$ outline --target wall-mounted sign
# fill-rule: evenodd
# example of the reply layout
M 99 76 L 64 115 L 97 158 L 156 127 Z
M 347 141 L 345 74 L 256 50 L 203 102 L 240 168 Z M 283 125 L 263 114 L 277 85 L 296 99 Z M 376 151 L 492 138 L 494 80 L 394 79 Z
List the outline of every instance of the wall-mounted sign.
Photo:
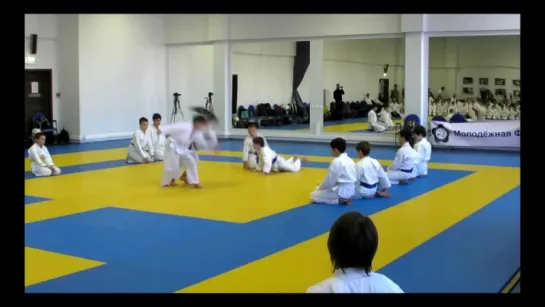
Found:
M 25 57 L 25 64 L 35 64 L 36 62 L 36 57 Z

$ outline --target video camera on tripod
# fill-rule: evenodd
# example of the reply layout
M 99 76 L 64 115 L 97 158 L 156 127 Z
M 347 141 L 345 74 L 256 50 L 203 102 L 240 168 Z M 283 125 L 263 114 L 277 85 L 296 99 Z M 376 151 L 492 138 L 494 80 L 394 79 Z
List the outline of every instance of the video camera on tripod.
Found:
M 180 93 L 176 92 L 172 94 L 174 98 L 173 101 L 173 109 L 171 115 L 170 123 L 174 123 L 176 120 L 176 115 L 179 113 L 182 117 L 182 119 L 186 119 L 185 118 L 180 106 L 180 102 L 179 98 L 181 95 Z

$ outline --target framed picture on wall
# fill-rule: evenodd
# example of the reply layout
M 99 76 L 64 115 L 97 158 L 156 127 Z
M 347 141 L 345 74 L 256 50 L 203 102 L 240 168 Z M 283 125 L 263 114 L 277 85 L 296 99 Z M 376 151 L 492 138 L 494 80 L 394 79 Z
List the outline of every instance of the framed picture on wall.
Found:
M 473 78 L 471 77 L 464 77 L 463 79 L 463 83 L 464 85 L 469 84 L 473 84 Z
M 471 87 L 464 87 L 463 89 L 463 93 L 466 94 L 472 95 L 473 93 L 473 88 Z
M 519 96 L 520 98 L 520 90 L 514 90 L 513 92 L 513 96 L 518 98 Z
M 505 79 L 501 78 L 495 78 L 495 85 L 498 86 L 505 86 Z
M 479 85 L 488 85 L 489 79 L 487 78 L 479 78 Z
M 504 89 L 495 89 L 495 96 L 506 96 L 506 90 Z
M 513 80 L 513 85 L 516 86 L 520 87 L 520 81 L 522 80 L 519 79 L 515 79 L 517 80 Z

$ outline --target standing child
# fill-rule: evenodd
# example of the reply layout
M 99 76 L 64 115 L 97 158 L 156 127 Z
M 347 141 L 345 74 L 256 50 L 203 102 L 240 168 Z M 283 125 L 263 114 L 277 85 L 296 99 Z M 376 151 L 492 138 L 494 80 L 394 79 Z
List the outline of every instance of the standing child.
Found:
M 355 184 L 357 181 L 357 173 L 354 161 L 345 153 L 346 149 L 346 141 L 341 138 L 336 138 L 329 143 L 332 150 L 332 156 L 335 157 L 331 163 L 326 177 L 322 183 L 316 187 L 316 189 L 309 195 L 313 203 L 333 204 L 351 204 L 355 191 Z
M 248 135 L 244 140 L 242 156 L 243 164 L 243 168 L 246 170 L 255 170 L 255 169 L 259 163 L 258 153 L 254 149 L 253 143 L 253 139 L 257 137 L 262 137 L 264 141 L 265 146 L 267 146 L 267 141 L 262 135 L 258 133 L 257 128 L 257 123 L 251 122 L 247 124 Z
M 431 145 L 426 138 L 426 129 L 422 126 L 416 126 L 413 131 L 413 135 L 416 142 L 414 148 L 419 154 L 419 159 L 416 165 L 417 177 L 422 177 L 427 176 L 428 172 L 428 163 L 431 159 L 432 148 Z
M 358 156 L 360 159 L 356 164 L 357 179 L 354 198 L 366 198 L 368 199 L 376 197 L 374 196 L 390 197 L 388 190 L 391 186 L 391 184 L 383 168 L 377 160 L 369 156 L 371 149 L 370 143 L 364 141 L 356 144 L 356 149 Z
M 51 156 L 48 151 L 47 147 L 45 145 L 46 138 L 45 134 L 41 132 L 37 132 L 34 136 L 34 143 L 28 150 L 28 154 L 31 161 L 31 171 L 35 176 L 42 177 L 54 175 L 59 175 L 62 171 L 56 166 L 55 166 Z

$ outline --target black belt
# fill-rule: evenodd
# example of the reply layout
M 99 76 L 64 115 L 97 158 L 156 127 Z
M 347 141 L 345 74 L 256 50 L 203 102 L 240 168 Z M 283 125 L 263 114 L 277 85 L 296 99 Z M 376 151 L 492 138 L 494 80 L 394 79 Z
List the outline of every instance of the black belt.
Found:
M 373 189 L 377 187 L 378 185 L 378 183 L 372 184 L 368 184 L 364 182 L 361 182 L 360 180 L 360 185 L 364 187 L 369 189 Z
M 400 169 L 401 172 L 408 173 L 412 173 L 413 171 L 413 169 L 406 170 Z
M 273 157 L 272 164 L 273 164 L 277 162 L 277 157 L 275 157 L 274 159 Z
M 192 142 L 188 148 L 190 150 L 191 150 L 195 149 L 196 151 L 196 146 L 194 142 L 193 143 Z

